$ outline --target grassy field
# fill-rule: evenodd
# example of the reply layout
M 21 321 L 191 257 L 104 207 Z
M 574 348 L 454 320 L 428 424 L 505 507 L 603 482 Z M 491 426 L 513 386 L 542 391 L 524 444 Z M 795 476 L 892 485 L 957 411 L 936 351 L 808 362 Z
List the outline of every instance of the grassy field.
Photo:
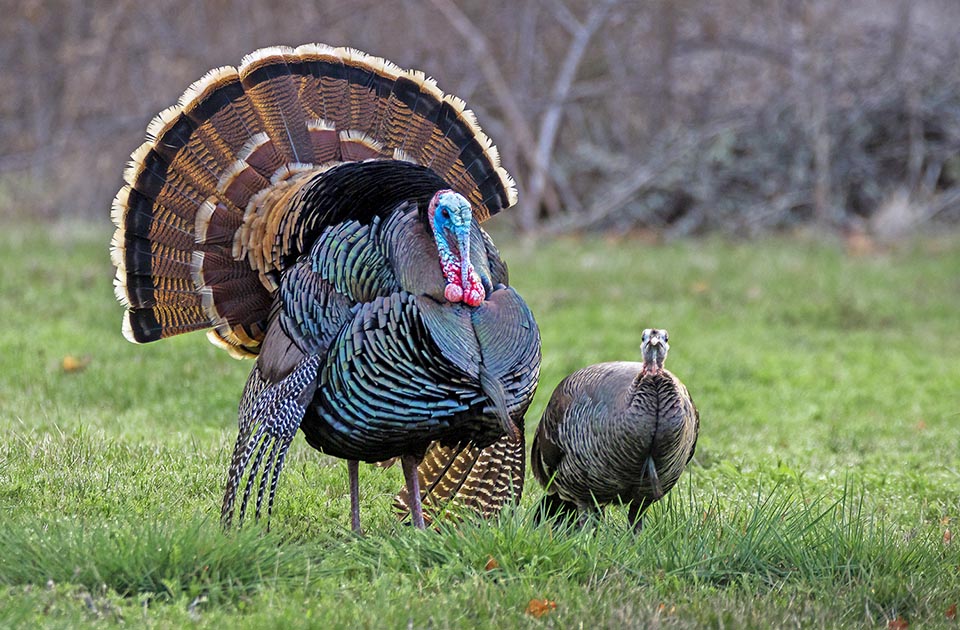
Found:
M 544 357 L 540 390 L 526 421 L 530 437 L 550 393 L 561 377 L 590 362 L 637 358 L 642 328 L 664 326 L 672 333 L 669 367 L 685 381 L 701 410 L 702 430 L 696 458 L 669 498 L 651 509 L 641 536 L 629 534 L 622 509 L 611 509 L 595 531 L 536 528 L 531 516 L 541 491 L 530 478 L 521 506 L 492 523 L 472 522 L 421 533 L 396 524 L 389 507 L 401 473 L 367 466 L 361 469 L 362 514 L 367 535 L 359 540 L 349 533 L 346 467 L 296 441 L 286 468 L 270 533 L 254 527 L 224 535 L 216 523 L 240 394 L 250 363 L 232 360 L 196 334 L 138 348 L 122 339 L 107 250 L 109 227 L 67 223 L 41 226 L 7 225 L 0 236 L 0 555 L 0 627 L 152 626 L 161 627 L 577 628 L 668 627 L 953 627 L 960 596 L 960 540 L 951 540 L 960 512 L 960 236 L 941 236 L 861 257 L 848 257 L 838 243 L 796 237 L 739 243 L 710 240 L 654 245 L 641 241 L 559 240 L 530 247 L 501 240 L 515 286 L 529 302 L 541 325 Z

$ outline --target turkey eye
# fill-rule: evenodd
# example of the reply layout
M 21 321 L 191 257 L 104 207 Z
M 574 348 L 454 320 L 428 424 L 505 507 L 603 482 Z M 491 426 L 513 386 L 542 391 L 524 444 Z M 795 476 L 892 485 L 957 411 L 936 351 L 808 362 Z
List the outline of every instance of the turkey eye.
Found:
M 441 210 L 441 214 L 444 219 L 449 219 L 450 217 L 449 210 L 445 208 Z

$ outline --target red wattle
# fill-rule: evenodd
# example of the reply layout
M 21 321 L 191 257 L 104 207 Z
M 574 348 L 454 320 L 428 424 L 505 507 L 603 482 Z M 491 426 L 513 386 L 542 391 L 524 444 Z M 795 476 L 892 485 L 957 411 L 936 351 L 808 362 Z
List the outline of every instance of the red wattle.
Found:
M 471 270 L 470 277 L 470 287 L 464 287 L 463 302 L 470 306 L 478 306 L 485 300 L 485 291 L 479 276 Z
M 486 296 L 482 281 L 471 265 L 469 269 L 469 286 L 462 286 L 460 267 L 457 263 L 446 263 L 441 266 L 447 282 L 444 292 L 444 296 L 447 301 L 453 303 L 461 302 L 474 307 L 482 304 Z
M 464 297 L 463 289 L 458 284 L 450 283 L 445 286 L 444 296 L 446 300 L 452 303 L 460 302 Z

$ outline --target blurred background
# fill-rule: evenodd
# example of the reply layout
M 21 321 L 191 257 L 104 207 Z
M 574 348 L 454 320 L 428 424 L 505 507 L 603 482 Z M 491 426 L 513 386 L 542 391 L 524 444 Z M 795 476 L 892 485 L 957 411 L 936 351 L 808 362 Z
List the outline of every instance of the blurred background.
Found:
M 442 89 L 463 97 L 501 150 L 505 165 L 519 180 L 522 206 L 507 219 L 526 232 L 645 229 L 672 236 L 719 231 L 745 236 L 809 225 L 892 240 L 914 230 L 960 221 L 960 3 L 955 0 L 528 0 L 497 0 L 205 1 L 164 0 L 94 3 L 83 0 L 3 0 L 0 28 L 0 216 L 87 217 L 105 221 L 128 155 L 141 141 L 148 121 L 210 67 L 238 64 L 244 54 L 260 46 L 314 42 L 352 46 L 436 76 Z

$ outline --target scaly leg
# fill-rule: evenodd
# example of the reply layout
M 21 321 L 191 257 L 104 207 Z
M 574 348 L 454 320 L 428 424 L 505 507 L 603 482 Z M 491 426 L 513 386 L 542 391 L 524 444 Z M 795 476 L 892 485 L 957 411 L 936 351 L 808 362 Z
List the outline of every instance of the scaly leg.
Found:
M 588 508 L 581 508 L 576 522 L 577 529 L 582 529 L 589 523 L 595 519 L 597 513 L 594 509 Z
M 642 531 L 643 525 L 643 516 L 649 504 L 644 498 L 639 498 L 629 502 L 628 513 L 628 523 L 632 525 L 634 532 L 638 534 Z
M 351 526 L 354 533 L 358 535 L 363 535 L 360 523 L 359 492 L 359 482 L 358 478 L 359 464 L 359 460 L 347 460 L 349 481 L 351 512 Z
M 410 503 L 411 517 L 414 526 L 420 529 L 425 529 L 425 524 L 423 514 L 419 484 L 419 479 L 417 470 L 418 464 L 418 457 L 410 455 L 402 455 L 401 460 L 403 472 L 406 482 L 409 495 L 411 499 Z

